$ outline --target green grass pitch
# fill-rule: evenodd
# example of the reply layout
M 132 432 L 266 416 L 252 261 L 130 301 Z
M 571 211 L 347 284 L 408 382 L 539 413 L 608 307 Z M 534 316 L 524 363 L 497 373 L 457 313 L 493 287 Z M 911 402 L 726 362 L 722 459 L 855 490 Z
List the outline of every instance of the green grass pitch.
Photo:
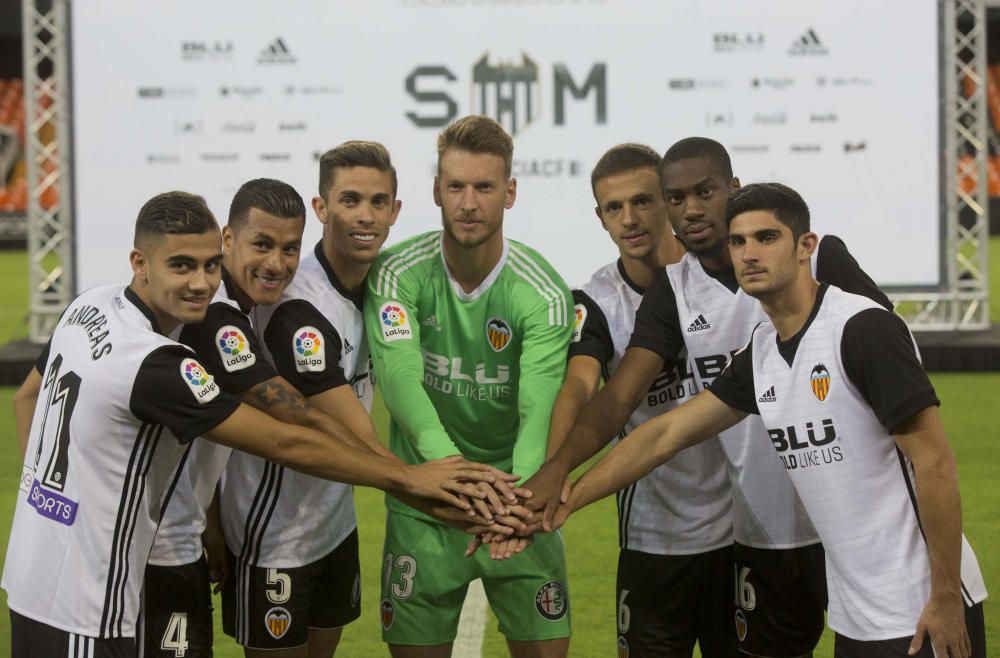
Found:
M 1000 463 L 1000 442 L 996 442 L 996 426 L 1000 413 L 990 412 L 1000 388 L 1000 373 L 979 374 L 939 373 L 932 377 L 943 403 L 942 415 L 959 463 L 965 532 L 977 552 L 990 592 L 995 595 L 1000 584 L 1000 554 L 995 548 L 1000 542 L 1000 527 L 995 510 L 1000 509 L 1000 490 L 993 479 Z M 570 578 L 574 634 L 569 655 L 582 658 L 615 655 L 614 583 L 617 554 L 616 514 L 612 497 L 575 514 L 564 530 Z M 384 511 L 381 493 L 368 489 L 355 489 L 361 544 L 363 617 L 346 629 L 338 655 L 351 658 L 389 655 L 380 640 L 378 619 L 379 567 L 384 526 Z M 25 335 L 27 257 L 20 253 L 0 252 L 0 343 Z M 11 407 L 12 389 L 0 388 L 0 435 L 4 441 L 0 456 L 0 558 L 4 556 L 20 471 Z M 985 609 L 989 651 L 1000 650 L 1000 608 L 988 599 Z M 483 657 L 507 656 L 504 640 L 496 630 L 496 620 L 489 618 L 484 641 Z M 238 647 L 217 626 L 215 655 L 220 658 L 243 656 Z M 1000 240 L 991 240 L 991 284 L 995 300 L 1000 292 Z M 0 613 L 0 655 L 5 655 L 9 646 L 9 618 L 4 609 Z M 826 633 L 815 655 L 819 658 L 832 657 L 832 633 Z M 377 403 L 376 422 L 384 436 L 386 421 L 384 409 Z M 1000 322 L 1000 304 L 992 304 L 993 322 Z

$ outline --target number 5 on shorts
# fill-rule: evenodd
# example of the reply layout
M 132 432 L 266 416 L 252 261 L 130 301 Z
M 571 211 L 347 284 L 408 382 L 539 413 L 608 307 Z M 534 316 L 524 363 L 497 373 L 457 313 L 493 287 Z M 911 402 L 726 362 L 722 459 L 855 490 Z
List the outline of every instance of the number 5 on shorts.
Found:
M 277 587 L 265 589 L 268 601 L 272 604 L 277 605 L 287 602 L 291 596 L 291 578 L 288 574 L 282 573 L 274 568 L 268 568 L 266 574 L 266 583 L 269 585 L 274 585 Z

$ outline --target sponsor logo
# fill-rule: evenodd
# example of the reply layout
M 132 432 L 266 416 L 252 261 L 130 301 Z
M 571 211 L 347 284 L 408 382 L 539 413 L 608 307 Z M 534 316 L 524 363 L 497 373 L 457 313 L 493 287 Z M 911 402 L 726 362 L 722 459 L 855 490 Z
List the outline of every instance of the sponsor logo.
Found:
M 279 122 L 278 127 L 278 132 L 303 132 L 307 130 L 307 125 L 305 121 L 296 121 L 292 122 Z
M 195 93 L 194 87 L 173 87 L 151 86 L 141 86 L 137 88 L 137 96 L 142 99 L 159 99 L 171 97 L 193 97 Z
M 325 339 L 319 330 L 311 326 L 303 326 L 294 332 L 293 345 L 294 352 L 293 356 L 297 372 L 321 372 L 325 370 Z
M 871 78 L 863 78 L 856 76 L 819 76 L 816 80 L 816 84 L 821 87 L 868 86 L 872 84 Z
M 219 93 L 221 97 L 238 97 L 244 99 L 249 99 L 263 94 L 263 88 L 258 86 L 224 85 L 219 88 Z
M 176 164 L 180 163 L 180 156 L 177 154 L 147 154 L 146 159 L 147 164 L 151 164 L 155 165 L 162 164 Z
M 282 638 L 288 631 L 291 625 L 291 615 L 284 607 L 272 607 L 266 614 L 264 619 L 266 628 L 271 637 L 277 640 Z
M 254 132 L 256 128 L 256 125 L 254 121 L 231 121 L 223 124 L 220 130 L 224 133 L 228 133 L 249 134 Z
M 349 354 L 354 351 L 354 347 L 346 337 L 344 339 L 344 355 Z
M 672 78 L 668 80 L 668 86 L 669 90 L 682 91 L 699 89 L 702 90 L 718 90 L 727 88 L 727 80 L 722 78 Z
M 486 334 L 489 343 L 494 352 L 501 352 L 506 348 L 510 341 L 512 335 L 512 331 L 508 323 L 498 317 L 491 317 L 487 323 L 486 328 Z
M 825 401 L 829 394 L 831 379 L 829 372 L 823 363 L 818 363 L 813 368 L 810 375 L 810 387 L 815 397 L 821 402 Z
M 687 333 L 694 333 L 711 329 L 711 325 L 704 316 L 703 314 L 699 314 L 690 324 L 686 329 Z
M 756 144 L 758 145 L 734 145 L 729 148 L 734 152 L 756 154 L 762 154 L 770 151 L 770 145 Z
M 203 130 L 203 126 L 201 121 L 187 120 L 189 121 L 174 121 L 174 133 L 179 135 L 194 134 L 201 134 Z
M 752 122 L 755 125 L 785 125 L 787 122 L 787 114 L 784 112 L 773 112 L 771 113 L 756 113 L 753 115 Z
M 544 618 L 551 621 L 556 621 L 564 617 L 568 609 L 568 599 L 565 587 L 559 581 L 548 581 L 539 588 L 536 594 L 535 601 L 535 606 L 538 613 Z
M 285 162 L 290 161 L 291 157 L 291 153 L 261 153 L 259 157 L 261 161 L 270 162 Z
M 340 88 L 326 85 L 301 85 L 297 86 L 291 85 L 286 85 L 285 90 L 286 95 L 292 96 L 299 95 L 329 95 L 342 93 Z
M 46 518 L 67 526 L 72 526 L 75 520 L 78 507 L 78 503 L 45 488 L 36 480 L 31 485 L 28 501 L 35 509 L 37 513 Z
M 232 59 L 233 53 L 233 43 L 230 41 L 185 41 L 181 43 L 181 59 L 184 61 L 203 61 L 210 60 L 219 61 Z
M 706 126 L 711 127 L 728 126 L 732 126 L 734 122 L 732 112 L 710 112 L 705 115 Z
M 630 653 L 628 644 L 624 636 L 619 636 L 617 642 L 617 658 L 629 658 Z
M 244 369 L 256 364 L 256 354 L 249 349 L 247 338 L 236 326 L 226 325 L 218 330 L 216 337 L 217 347 L 224 367 L 228 373 Z
M 410 327 L 408 314 L 399 302 L 392 301 L 384 303 L 380 310 L 381 326 L 384 339 L 387 342 L 412 338 L 412 331 Z
M 765 39 L 764 33 L 729 33 L 715 33 L 713 36 L 713 50 L 716 52 L 746 52 L 761 51 L 764 49 Z
M 581 161 L 562 158 L 543 158 L 541 159 L 519 160 L 515 159 L 512 163 L 512 176 L 519 178 L 536 177 L 550 178 L 563 177 L 578 177 L 585 170 Z M 432 168 L 436 174 L 436 164 Z
M 776 402 L 775 386 L 771 386 L 770 388 L 759 396 L 758 401 L 760 403 L 765 403 Z
M 599 125 L 607 124 L 607 65 L 603 62 L 592 63 L 589 72 L 573 71 L 565 63 L 553 63 L 551 75 L 543 78 L 551 81 L 551 94 L 541 90 L 541 66 L 530 56 L 522 51 L 520 61 L 491 63 L 490 52 L 485 52 L 471 67 L 471 112 L 461 112 L 459 102 L 451 92 L 459 78 L 445 65 L 421 65 L 414 68 L 404 81 L 405 92 L 426 111 L 406 111 L 406 116 L 412 124 L 420 128 L 439 128 L 448 124 L 461 113 L 485 114 L 495 119 L 513 135 L 517 135 L 540 118 L 541 97 L 553 98 L 553 124 L 558 127 L 567 124 L 568 97 L 580 101 L 592 100 L 594 109 L 593 122 Z
M 748 625 L 746 617 L 742 610 L 737 609 L 735 615 L 735 625 L 737 636 L 740 642 L 745 641 L 748 631 Z
M 393 605 L 389 599 L 383 599 L 380 608 L 380 615 L 382 627 L 385 631 L 390 629 L 394 621 L 394 609 Z
M 864 140 L 859 142 L 844 142 L 843 147 L 844 153 L 854 153 L 868 150 L 867 149 L 867 144 Z
M 233 162 L 239 160 L 239 155 L 235 153 L 203 153 L 198 157 L 205 162 Z
M 826 55 L 830 52 L 822 43 L 818 35 L 814 29 L 810 27 L 792 43 L 788 51 L 788 55 L 799 56 L 805 56 Z
M 790 146 L 790 151 L 793 153 L 817 153 L 821 152 L 821 146 L 817 144 L 794 144 Z
M 587 308 L 582 304 L 575 304 L 575 318 L 572 338 L 572 342 L 579 342 L 582 336 L 582 330 L 587 318 Z
M 838 120 L 838 115 L 833 112 L 829 112 L 825 113 L 811 113 L 809 119 L 810 123 L 819 124 L 823 124 L 836 123 Z
M 214 378 L 205 370 L 199 362 L 191 358 L 184 358 L 180 365 L 180 369 L 183 379 L 194 395 L 196 400 L 202 405 L 218 396 L 220 390 L 214 381 Z
M 294 64 L 297 60 L 291 53 L 283 38 L 277 37 L 261 51 L 256 60 L 258 64 Z
M 806 422 L 803 427 L 789 426 L 782 428 L 767 429 L 768 434 L 787 471 L 831 464 L 842 461 L 844 457 L 842 446 L 838 444 L 832 445 L 839 438 L 832 419 L 827 418 L 819 422 Z
M 495 365 L 495 374 L 491 376 L 487 372 L 486 362 L 476 363 L 472 368 L 472 373 L 466 372 L 464 357 L 449 357 L 424 350 L 424 374 L 423 381 L 425 386 L 445 394 L 453 394 L 459 397 L 466 397 L 481 401 L 492 399 L 505 399 L 511 396 L 509 365 Z
M 422 321 L 420 325 L 432 328 L 436 331 L 441 332 L 442 328 L 437 319 L 436 314 L 432 314 L 432 315 Z
M 790 77 L 775 77 L 762 76 L 752 78 L 749 85 L 754 89 L 763 89 L 784 90 L 793 87 L 795 83 L 794 79 Z
M 664 367 L 654 380 L 647 393 L 646 406 L 652 407 L 681 401 L 688 397 L 696 395 L 701 389 L 693 376 L 693 371 L 690 364 L 683 361 L 677 364 L 665 364 Z

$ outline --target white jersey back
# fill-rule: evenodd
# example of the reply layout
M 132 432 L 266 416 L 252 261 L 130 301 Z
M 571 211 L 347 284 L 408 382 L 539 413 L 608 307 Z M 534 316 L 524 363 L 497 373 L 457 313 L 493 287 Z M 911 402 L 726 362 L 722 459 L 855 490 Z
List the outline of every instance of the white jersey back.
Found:
M 245 563 L 263 567 L 291 568 L 315 562 L 335 549 L 356 527 L 351 485 L 332 482 L 293 471 L 237 450 L 229 460 L 221 499 L 224 534 L 230 549 Z M 369 354 L 365 337 L 362 312 L 338 281 L 334 285 L 328 263 L 314 252 L 305 256 L 278 304 L 254 309 L 251 314 L 264 356 L 280 374 L 307 397 L 344 383 L 351 383 L 367 411 L 372 407 L 373 389 L 369 374 Z
M 44 380 L 35 409 L 3 577 L 10 608 L 27 617 L 71 633 L 104 638 L 134 637 L 143 572 L 173 475 L 190 441 L 229 416 L 239 403 L 222 393 L 191 351 L 157 333 L 155 317 L 132 290 L 118 286 L 104 286 L 84 292 L 68 306 L 37 366 Z
M 849 294 L 830 286 L 819 309 L 799 341 L 791 366 L 779 352 L 774 327 L 766 321 L 754 332 L 751 350 L 753 378 L 758 408 L 770 438 L 770 451 L 776 452 L 799 493 L 821 537 L 826 552 L 829 599 L 828 623 L 834 631 L 858 640 L 880 640 L 911 635 L 930 593 L 930 572 L 926 544 L 920 528 L 914 495 L 912 467 L 848 375 L 841 356 L 845 323 L 863 310 L 882 308 L 865 297 Z M 962 577 L 963 593 L 967 606 L 986 597 L 985 587 L 974 556 L 963 536 Z
M 751 416 L 719 435 L 733 486 L 733 507 L 734 537 L 739 543 L 756 548 L 785 549 L 818 543 L 818 537 L 788 476 L 767 440 L 767 433 L 759 417 Z M 667 274 L 676 298 L 678 317 L 691 364 L 700 389 L 708 386 L 725 367 L 732 354 L 747 343 L 755 326 L 766 317 L 758 301 L 739 290 L 734 293 L 706 272 L 695 255 L 688 253 L 676 264 L 667 267 Z
M 731 489 L 725 467 L 725 458 L 718 439 L 714 438 L 686 450 L 618 493 L 620 548 L 662 555 L 688 555 L 706 552 L 732 544 Z M 606 381 L 617 370 L 633 331 L 636 310 L 643 295 L 627 280 L 620 260 L 600 268 L 581 289 L 594 305 L 576 303 L 577 323 L 570 352 L 571 356 L 589 325 L 606 323 L 614 354 L 608 363 L 602 363 Z M 696 392 L 695 383 L 681 360 L 680 367 L 670 364 L 658 377 L 625 426 L 626 434 L 653 417 L 666 412 L 687 400 Z

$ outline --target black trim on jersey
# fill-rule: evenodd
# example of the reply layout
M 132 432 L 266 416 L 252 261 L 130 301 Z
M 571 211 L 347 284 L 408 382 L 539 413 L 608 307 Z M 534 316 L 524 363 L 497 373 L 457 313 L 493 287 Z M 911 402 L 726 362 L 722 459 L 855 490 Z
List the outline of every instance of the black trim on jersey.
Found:
M 652 351 L 668 362 L 676 362 L 679 354 L 685 345 L 678 314 L 676 296 L 665 270 L 658 272 L 653 282 L 643 296 L 636 313 L 633 332 L 627 348 L 640 347 Z
M 192 440 L 186 447 L 165 494 L 162 499 L 159 516 L 157 520 L 158 524 L 162 519 L 178 483 L 183 474 L 184 468 L 186 464 L 192 448 L 194 444 Z
M 240 609 L 249 601 L 249 589 L 252 570 L 259 556 L 262 541 L 279 497 L 284 468 L 270 461 L 265 461 L 263 474 L 245 523 L 243 542 L 237 562 L 238 589 L 236 618 L 237 622 L 237 642 L 245 643 L 249 633 L 248 624 L 248 615 Z
M 340 280 L 326 256 L 322 248 L 322 240 L 315 245 L 314 252 L 318 261 L 322 267 L 334 289 L 344 298 L 352 302 L 359 311 L 363 310 L 364 294 L 364 286 L 359 287 L 358 291 L 351 291 Z
M 51 335 L 39 356 L 36 360 L 34 366 L 40 375 L 44 375 L 46 368 L 51 348 L 52 338 Z
M 816 267 L 816 279 L 830 284 L 850 293 L 865 296 L 890 311 L 893 311 L 893 304 L 864 270 L 849 251 L 842 239 L 833 235 L 824 235 L 817 246 Z
M 144 423 L 139 429 L 130 457 L 122 487 L 122 492 L 117 514 L 108 571 L 105 600 L 100 627 L 101 638 L 121 638 L 125 607 L 124 599 L 129 572 L 128 556 L 145 488 L 145 482 L 163 427 L 159 425 Z
M 221 270 L 221 280 L 225 290 L 227 297 L 235 302 L 242 313 L 247 314 L 252 310 L 252 307 L 245 307 L 240 301 L 240 292 L 244 296 L 248 296 L 233 280 L 226 268 L 222 265 Z
M 829 286 L 825 283 L 820 283 L 818 288 L 813 306 L 805 322 L 798 332 L 788 339 L 782 342 L 776 331 L 775 338 L 778 351 L 780 355 L 789 367 L 791 368 L 800 343 L 802 338 L 808 330 L 815 319 L 820 309 L 827 290 Z
M 724 270 L 718 271 L 710 270 L 699 260 L 702 268 L 706 275 L 715 280 L 728 289 L 731 293 L 736 294 L 739 290 L 739 285 L 734 267 Z
M 150 321 L 152 330 L 156 333 L 163 335 L 163 334 L 154 313 L 152 311 L 132 288 L 129 286 L 124 289 L 124 296 Z
M 758 323 L 754 328 L 747 345 L 735 354 L 721 374 L 714 379 L 708 388 L 715 396 L 728 406 L 747 413 L 759 415 L 759 409 L 757 405 L 757 397 L 754 391 L 752 350 L 754 335 L 762 323 Z
M 620 256 L 616 263 L 617 269 L 624 282 L 635 292 L 641 296 L 645 294 L 645 288 L 639 285 L 630 278 L 624 266 L 623 260 Z
M 263 338 L 272 356 L 277 372 L 307 398 L 323 392 L 349 383 L 346 374 L 340 364 L 344 347 L 342 338 L 336 328 L 315 306 L 305 299 L 292 299 L 281 304 L 273 313 L 264 332 Z M 295 332 L 304 326 L 312 326 L 318 330 L 326 341 L 324 370 L 316 372 L 299 372 L 295 362 L 294 346 Z M 359 362 L 358 369 L 363 366 Z
M 570 342 L 567 354 L 568 359 L 578 356 L 590 356 L 601 362 L 602 374 L 606 374 L 606 367 L 614 355 L 614 346 L 611 332 L 606 316 L 600 306 L 583 290 L 572 290 L 573 303 L 585 306 L 587 316 L 580 330 L 580 341 Z

